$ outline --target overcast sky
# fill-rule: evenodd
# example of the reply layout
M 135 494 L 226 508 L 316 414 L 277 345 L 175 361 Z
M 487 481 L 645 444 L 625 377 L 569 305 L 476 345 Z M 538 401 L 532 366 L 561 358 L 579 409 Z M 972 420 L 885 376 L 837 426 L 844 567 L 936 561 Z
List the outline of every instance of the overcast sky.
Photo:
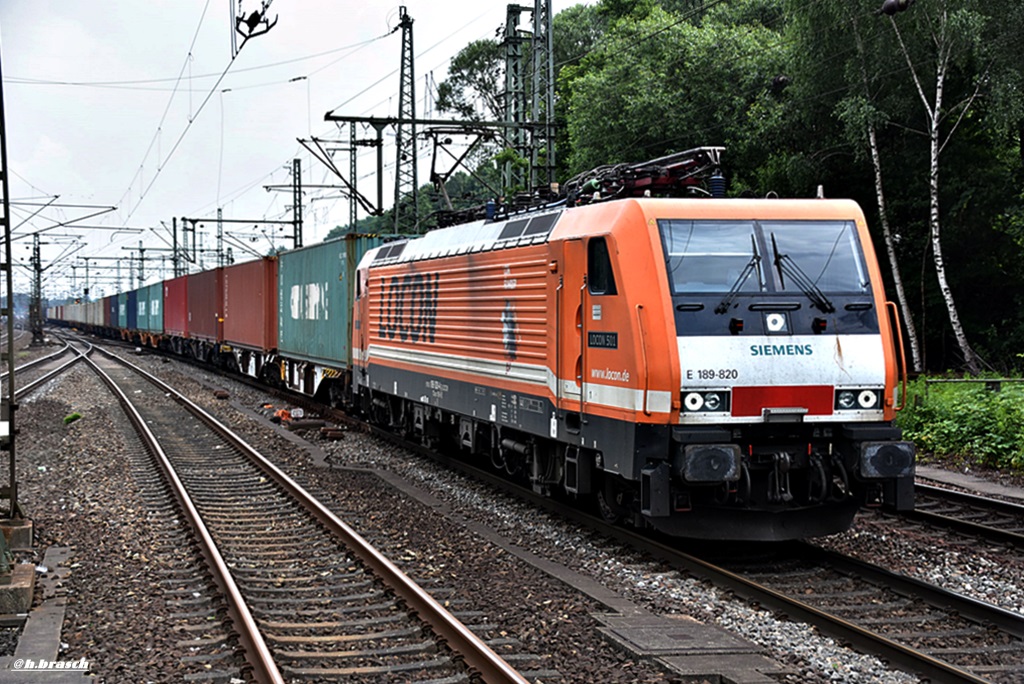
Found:
M 17 236 L 116 207 L 79 224 L 143 229 L 141 233 L 56 228 L 44 233 L 43 263 L 49 265 L 43 294 L 53 297 L 71 294 L 72 263 L 79 291 L 84 284 L 84 257 L 90 257 L 91 295 L 114 293 L 117 260 L 126 290 L 130 257 L 141 241 L 147 250 L 147 281 L 154 281 L 161 254 L 167 258 L 163 277 L 171 277 L 168 249 L 172 217 L 215 217 L 218 206 L 231 219 L 290 219 L 291 192 L 267 191 L 265 185 L 290 185 L 291 159 L 302 158 L 304 185 L 334 183 L 334 177 L 302 148 L 297 138 L 339 138 L 338 129 L 323 119 L 326 112 L 357 116 L 397 116 L 401 31 L 391 33 L 399 21 L 399 5 L 341 0 L 276 0 L 268 12 L 278 23 L 266 34 L 249 39 L 232 63 L 230 0 L 1 0 L 0 35 L 12 221 Z M 408 0 L 404 5 L 414 21 L 417 116 L 425 116 L 426 82 L 445 80 L 450 58 L 471 41 L 494 36 L 505 20 L 506 2 L 468 0 Z M 330 191 L 308 192 L 304 209 L 304 243 L 319 242 L 333 226 L 348 223 L 349 202 Z M 271 243 L 251 226 L 227 224 L 226 229 L 259 252 L 266 252 Z M 365 148 L 359 158 L 360 189 L 373 196 L 374 153 Z M 29 263 L 31 239 L 15 241 L 15 261 Z M 429 149 L 420 155 L 421 183 L 427 180 Z M 71 256 L 70 236 L 83 235 L 85 246 Z M 258 0 L 241 0 L 241 15 L 259 9 Z M 393 176 L 385 174 L 385 205 L 393 195 Z M 61 207 L 52 206 L 28 218 L 56 194 Z M 19 269 L 15 289 L 28 282 L 27 269 Z M 385 164 L 394 165 L 394 149 L 385 152 Z M 336 160 L 347 172 L 348 157 L 342 153 Z M 553 12 L 576 3 L 555 1 Z

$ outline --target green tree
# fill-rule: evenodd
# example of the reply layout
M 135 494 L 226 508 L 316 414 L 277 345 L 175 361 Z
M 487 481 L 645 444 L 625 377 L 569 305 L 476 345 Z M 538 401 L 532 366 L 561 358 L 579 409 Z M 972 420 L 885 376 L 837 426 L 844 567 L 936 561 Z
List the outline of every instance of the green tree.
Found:
M 563 67 L 575 64 L 598 46 L 607 28 L 607 19 L 598 9 L 597 5 L 584 5 L 580 4 L 567 8 L 553 17 L 552 26 L 553 57 L 557 74 Z
M 494 40 L 484 39 L 470 43 L 453 58 L 448 71 L 449 77 L 438 85 L 437 106 L 441 112 L 453 112 L 466 119 L 477 120 L 499 120 L 503 117 L 504 107 L 503 92 L 504 54 L 501 45 Z
M 905 40 L 894 15 L 888 18 L 908 68 L 909 74 L 925 115 L 925 133 L 928 141 L 929 221 L 932 256 L 940 292 L 946 305 L 950 323 L 966 367 L 973 376 L 981 371 L 981 361 L 967 339 L 947 276 L 941 236 L 942 217 L 940 209 L 940 156 L 981 94 L 988 71 L 971 73 L 972 62 L 979 57 L 981 40 L 987 18 L 979 12 L 974 2 L 939 0 L 931 8 L 916 8 L 914 15 L 919 18 L 911 29 L 928 38 L 912 42 Z M 961 80 L 959 91 L 949 92 L 951 77 L 958 67 L 966 69 L 969 77 Z M 956 98 L 949 104 L 950 95 Z
M 780 34 L 762 24 L 730 24 L 730 11 L 714 9 L 706 13 L 700 26 L 655 7 L 641 20 L 626 15 L 610 27 L 600 49 L 587 55 L 576 69 L 563 77 L 564 92 L 568 99 L 569 170 L 574 173 L 603 164 L 642 160 L 701 145 L 720 144 L 750 149 L 748 114 L 760 104 L 767 111 L 776 106 L 767 100 L 772 79 L 782 72 L 784 50 Z M 766 4 L 754 0 L 735 4 Z
M 878 58 L 891 51 L 893 41 L 888 32 L 876 30 L 878 22 L 872 12 L 877 3 L 863 0 L 859 2 L 830 3 L 812 6 L 802 3 L 791 3 L 792 19 L 789 29 L 790 36 L 800 47 L 794 52 L 793 73 L 804 85 L 801 95 L 808 98 L 821 97 L 816 84 L 825 83 L 832 89 L 837 84 L 847 85 L 833 98 L 823 97 L 823 111 L 815 107 L 816 115 L 838 120 L 836 146 L 849 148 L 855 160 L 870 167 L 873 175 L 875 200 L 892 282 L 899 304 L 910 349 L 913 370 L 921 372 L 923 364 L 915 322 L 904 284 L 898 254 L 898 236 L 893 229 L 887 204 L 878 129 L 886 124 L 887 118 L 884 110 L 894 104 L 886 94 L 893 89 L 891 81 L 882 77 L 892 69 L 891 61 Z M 820 54 L 836 55 L 832 60 L 815 59 Z
M 976 357 L 970 339 L 1005 359 L 1007 347 L 1024 336 L 1023 323 L 1010 323 L 1005 314 L 1020 285 L 1019 259 L 1004 251 L 1011 242 L 993 229 L 1019 192 L 1019 89 L 1003 85 L 1020 83 L 1019 61 L 1009 46 L 1016 38 L 1015 24 L 1007 18 L 1021 15 L 1020 4 L 1010 0 L 918 3 L 893 17 L 878 12 L 880 1 L 861 0 L 845 3 L 808 3 L 791 0 L 787 4 L 793 85 L 789 90 L 795 102 L 790 126 L 806 132 L 813 146 L 790 148 L 818 160 L 816 172 L 868 206 L 874 203 L 889 259 L 891 277 L 907 323 L 921 323 L 920 355 L 914 366 L 928 363 L 926 337 L 932 341 L 934 367 L 947 368 L 946 349 L 956 349 L 960 358 L 951 362 L 971 368 L 968 358 Z M 908 290 L 916 285 L 921 292 L 915 316 Z M 926 323 L 943 319 L 950 321 L 946 326 Z M 946 336 L 957 342 L 947 346 Z

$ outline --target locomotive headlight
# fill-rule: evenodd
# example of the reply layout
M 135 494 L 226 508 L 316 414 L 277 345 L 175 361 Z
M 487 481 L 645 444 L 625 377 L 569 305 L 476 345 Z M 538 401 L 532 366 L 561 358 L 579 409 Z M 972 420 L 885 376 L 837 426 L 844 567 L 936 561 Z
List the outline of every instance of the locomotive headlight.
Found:
M 693 391 L 685 393 L 682 397 L 682 401 L 685 412 L 689 413 L 704 412 L 726 412 L 730 410 L 730 393 L 726 390 L 715 390 L 711 391 Z
M 684 396 L 684 405 L 688 411 L 698 411 L 702 409 L 704 405 L 704 398 L 699 392 L 690 392 Z
M 872 390 L 862 390 L 858 395 L 858 403 L 861 408 L 868 409 L 874 408 L 878 402 L 878 397 L 876 392 Z
M 838 389 L 835 395 L 835 403 L 834 408 L 837 410 L 876 410 L 880 408 L 880 403 L 881 399 L 879 390 L 866 388 Z

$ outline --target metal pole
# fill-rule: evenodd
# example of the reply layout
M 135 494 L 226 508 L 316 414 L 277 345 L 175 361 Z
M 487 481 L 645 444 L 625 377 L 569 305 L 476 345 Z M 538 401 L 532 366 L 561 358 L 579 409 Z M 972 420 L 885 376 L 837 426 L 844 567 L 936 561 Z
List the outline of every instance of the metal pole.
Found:
M 357 212 L 357 194 L 356 190 L 357 178 L 356 139 L 356 122 L 350 122 L 350 196 L 349 227 L 351 232 L 356 232 Z
M 178 251 L 178 242 L 177 217 L 172 217 L 172 254 L 173 272 L 175 279 L 181 275 L 180 268 L 180 261 Z
M 33 233 L 33 246 L 32 267 L 33 271 L 32 290 L 29 315 L 29 324 L 32 337 L 30 346 L 41 346 L 45 343 L 43 331 L 42 298 L 41 276 L 42 272 L 41 255 L 41 243 L 39 233 Z
M 378 211 L 382 210 L 383 204 L 383 130 L 387 123 L 372 123 L 373 126 L 376 131 L 376 137 L 375 144 L 377 148 L 377 169 L 376 173 L 377 183 L 377 192 L 378 198 L 377 205 Z
M 18 496 L 15 442 L 15 417 L 17 406 L 15 399 L 14 303 L 12 243 L 10 212 L 7 152 L 2 79 L 2 72 L 0 72 L 0 194 L 2 194 L 2 214 L 0 218 L 3 228 L 4 240 L 3 261 L 0 265 L 0 269 L 4 270 L 5 304 L 0 313 L 6 317 L 7 347 L 3 358 L 7 364 L 7 395 L 2 398 L 0 409 L 0 446 L 9 452 L 9 484 L 5 492 L 9 502 L 8 517 L 22 517 Z
M 224 242 L 222 214 L 222 208 L 218 207 L 217 212 L 217 241 L 216 245 L 217 259 L 217 266 L 222 268 L 225 264 L 224 253 Z
M 416 143 L 414 54 L 413 43 L 413 19 L 408 15 L 404 6 L 399 7 L 402 32 L 402 52 L 400 65 L 400 85 L 398 105 L 400 123 L 396 127 L 396 178 L 394 207 L 395 233 L 418 232 L 417 148 Z M 403 199 L 409 204 L 404 206 Z
M 303 246 L 302 235 L 302 195 L 301 172 L 301 160 L 296 157 L 293 161 L 293 216 L 294 238 L 294 248 L 299 248 Z

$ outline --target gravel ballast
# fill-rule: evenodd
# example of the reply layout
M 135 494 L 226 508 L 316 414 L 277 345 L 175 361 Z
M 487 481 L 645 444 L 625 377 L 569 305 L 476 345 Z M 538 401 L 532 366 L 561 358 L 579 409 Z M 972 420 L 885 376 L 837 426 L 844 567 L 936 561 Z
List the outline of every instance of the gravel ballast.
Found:
M 152 608 L 163 601 L 156 583 L 156 556 L 147 549 L 148 532 L 118 432 L 126 428 L 112 399 L 82 366 L 23 402 L 19 418 L 19 473 L 23 501 L 36 526 L 38 557 L 49 543 L 75 547 L 65 634 L 67 658 L 88 657 L 105 682 L 158 681 L 163 652 L 172 652 L 174 636 L 164 636 Z M 631 659 L 599 636 L 591 614 L 603 608 L 491 545 L 482 545 L 458 523 L 435 516 L 403 517 L 402 510 L 415 510 L 405 498 L 376 480 L 315 464 L 314 457 L 282 437 L 283 430 L 255 421 L 250 410 L 272 401 L 268 395 L 202 371 L 143 354 L 130 359 L 160 375 L 229 424 L 286 471 L 341 512 L 352 510 L 367 532 L 408 550 L 407 572 L 454 579 L 471 590 L 483 615 L 534 655 L 544 655 L 565 681 L 668 682 L 672 677 L 652 664 Z M 592 577 L 654 613 L 685 615 L 720 626 L 754 642 L 791 671 L 783 682 L 912 682 L 917 678 L 890 670 L 876 658 L 857 654 L 803 625 L 784 620 L 595 535 L 394 447 L 353 432 L 340 441 L 315 440 L 330 465 L 386 470 L 402 476 L 449 505 L 467 519 L 491 527 L 512 543 Z M 934 539 L 896 528 L 889 519 L 865 516 L 852 531 L 822 540 L 824 545 L 1019 612 L 1022 608 L 1020 567 L 1008 567 L 996 548 L 933 548 Z M 232 402 L 214 399 L 213 389 L 228 389 Z M 74 410 L 84 418 L 65 426 L 62 418 Z M 353 497 L 373 503 L 357 509 Z

